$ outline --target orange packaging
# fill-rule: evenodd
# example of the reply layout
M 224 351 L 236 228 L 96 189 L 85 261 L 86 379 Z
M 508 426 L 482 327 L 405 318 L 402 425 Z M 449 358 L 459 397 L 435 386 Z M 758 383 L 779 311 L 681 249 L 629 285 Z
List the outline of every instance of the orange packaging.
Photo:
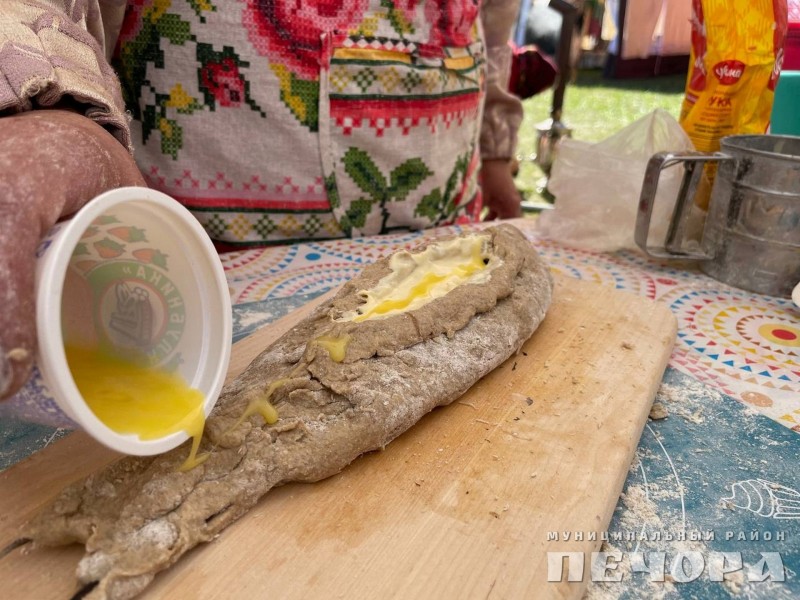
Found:
M 721 137 L 734 134 L 763 134 L 768 130 L 775 89 L 781 66 L 788 19 L 787 0 L 692 0 L 692 43 L 689 70 L 680 118 L 680 122 L 698 151 L 714 152 L 719 150 Z M 699 203 L 706 209 L 710 187 L 699 195 Z M 706 170 L 710 183 L 716 170 L 713 163 Z

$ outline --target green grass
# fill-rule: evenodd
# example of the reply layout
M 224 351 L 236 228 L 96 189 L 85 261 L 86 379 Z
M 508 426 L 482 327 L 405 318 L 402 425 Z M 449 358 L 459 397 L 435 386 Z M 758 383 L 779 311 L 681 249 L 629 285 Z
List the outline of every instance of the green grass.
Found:
M 562 117 L 562 121 L 572 129 L 572 138 L 592 142 L 604 139 L 657 108 L 663 108 L 678 119 L 685 83 L 685 75 L 623 80 L 603 79 L 601 71 L 580 71 L 575 82 L 567 86 Z M 523 101 L 524 117 L 519 134 L 518 155 L 526 158 L 536 151 L 536 125 L 550 117 L 552 90 Z M 522 160 L 517 178 L 517 186 L 527 200 L 539 200 L 544 176 L 540 168 L 528 160 Z

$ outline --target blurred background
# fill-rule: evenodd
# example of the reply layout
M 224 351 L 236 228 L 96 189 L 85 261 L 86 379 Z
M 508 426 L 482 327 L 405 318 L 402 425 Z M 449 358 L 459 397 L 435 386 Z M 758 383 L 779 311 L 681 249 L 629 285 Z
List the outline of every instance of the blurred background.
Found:
M 515 58 L 510 85 L 511 90 L 523 97 L 524 117 L 519 140 L 517 186 L 523 196 L 523 208 L 535 212 L 547 208 L 552 199 L 546 190 L 546 177 L 550 161 L 542 138 L 554 137 L 553 144 L 563 135 L 590 142 L 600 141 L 657 108 L 662 108 L 678 118 L 688 68 L 691 37 L 691 0 L 523 0 L 513 38 Z

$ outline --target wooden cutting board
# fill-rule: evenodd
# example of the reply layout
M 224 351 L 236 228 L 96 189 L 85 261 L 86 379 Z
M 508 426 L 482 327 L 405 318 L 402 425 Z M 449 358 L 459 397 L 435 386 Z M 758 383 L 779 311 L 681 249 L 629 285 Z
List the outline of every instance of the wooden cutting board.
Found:
M 363 456 L 339 474 L 316 484 L 290 484 L 268 494 L 253 510 L 213 542 L 189 553 L 176 566 L 159 575 L 143 597 L 164 599 L 259 598 L 294 599 L 325 598 L 413 599 L 432 598 L 580 598 L 587 582 L 548 581 L 548 551 L 592 552 L 598 549 L 600 541 L 548 542 L 548 532 L 602 532 L 608 526 L 676 335 L 676 321 L 666 306 L 595 284 L 559 277 L 552 306 L 544 323 L 519 353 L 478 383 L 461 400 L 432 413 L 382 451 Z M 64 485 L 110 461 L 115 455 L 81 434 L 73 434 L 0 474 L 0 548 L 16 538 L 19 525 Z M 0 582 L 18 599 L 67 599 L 77 590 L 73 573 L 83 548 L 74 546 L 60 549 L 14 550 L 0 560 Z M 314 308 L 308 305 L 235 345 L 230 372 L 238 373 L 263 347 Z

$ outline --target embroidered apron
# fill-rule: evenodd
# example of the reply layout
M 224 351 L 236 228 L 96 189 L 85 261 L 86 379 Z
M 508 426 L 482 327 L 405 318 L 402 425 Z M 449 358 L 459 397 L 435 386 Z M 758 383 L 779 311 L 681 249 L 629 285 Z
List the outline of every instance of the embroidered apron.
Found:
M 477 178 L 485 61 L 478 17 L 478 0 L 346 0 L 342 1 L 236 0 L 133 0 L 128 7 L 116 52 L 116 64 L 134 121 L 132 127 L 137 161 L 149 184 L 179 199 L 195 214 L 214 240 L 232 246 L 383 233 L 399 229 L 417 229 L 476 218 L 481 206 Z

